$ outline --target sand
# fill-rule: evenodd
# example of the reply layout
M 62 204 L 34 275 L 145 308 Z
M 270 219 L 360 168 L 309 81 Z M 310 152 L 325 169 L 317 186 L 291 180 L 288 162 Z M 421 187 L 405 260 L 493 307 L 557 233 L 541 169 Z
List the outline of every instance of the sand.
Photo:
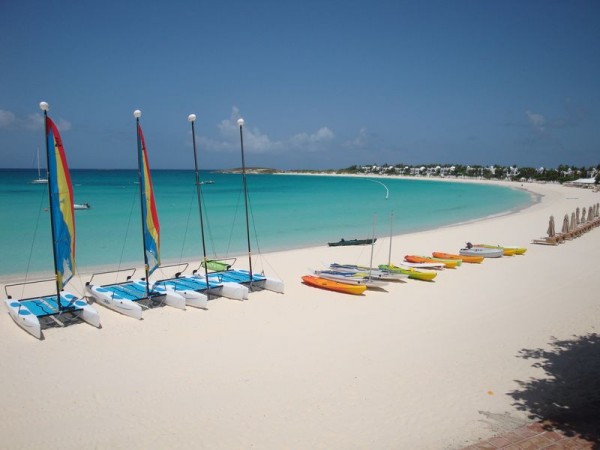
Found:
M 98 306 L 103 327 L 100 331 L 84 323 L 45 331 L 45 341 L 38 341 L 17 327 L 6 313 L 0 315 L 0 371 L 4 379 L 0 386 L 0 448 L 69 448 L 346 449 L 457 449 L 529 422 L 527 411 L 519 410 L 511 393 L 520 390 L 520 382 L 547 377 L 535 360 L 520 357 L 521 349 L 550 349 L 553 338 L 564 339 L 596 332 L 600 326 L 598 259 L 600 252 L 600 227 L 560 246 L 530 245 L 531 240 L 545 235 L 550 214 L 555 216 L 558 230 L 565 213 L 600 202 L 600 193 L 550 184 L 526 184 L 522 187 L 540 196 L 541 201 L 526 209 L 506 215 L 440 229 L 393 237 L 392 261 L 400 262 L 405 254 L 429 254 L 433 251 L 457 252 L 466 241 L 528 246 L 527 255 L 501 258 L 441 272 L 434 283 L 413 281 L 391 284 L 383 291 L 368 291 L 362 298 L 306 287 L 299 279 L 311 268 L 334 262 L 369 264 L 370 247 L 310 248 L 264 255 L 254 266 L 286 281 L 286 293 L 254 292 L 246 302 L 219 299 L 209 302 L 209 310 L 160 308 L 145 312 L 140 322 Z M 389 238 L 378 238 L 374 260 L 379 263 L 387 262 Z M 82 273 L 72 284 L 74 292 L 83 292 L 81 284 L 90 277 Z

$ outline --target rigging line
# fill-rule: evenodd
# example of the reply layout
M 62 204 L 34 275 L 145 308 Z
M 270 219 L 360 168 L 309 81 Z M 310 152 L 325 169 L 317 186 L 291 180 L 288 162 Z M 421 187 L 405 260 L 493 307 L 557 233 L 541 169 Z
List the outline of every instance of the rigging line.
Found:
M 187 217 L 185 230 L 183 236 L 180 255 L 179 259 L 179 263 L 181 263 L 183 258 L 183 255 L 187 238 L 188 231 L 189 229 L 189 225 L 191 214 L 192 205 L 196 196 L 195 189 L 193 189 L 192 191 L 191 189 L 190 201 L 188 209 L 188 215 Z
M 119 262 L 117 269 L 118 269 L 115 275 L 114 282 L 117 282 L 119 272 L 121 268 L 125 251 L 126 244 L 128 239 L 131 222 L 133 214 L 133 210 L 136 203 L 137 198 L 137 192 L 133 191 L 131 198 L 132 198 L 131 203 L 130 212 L 124 239 L 120 257 Z
M 205 231 L 208 235 L 208 239 L 212 248 L 212 253 L 215 258 L 216 256 L 216 248 L 214 236 L 213 236 L 209 218 L 210 217 L 208 213 L 205 197 L 204 195 L 201 196 L 202 208 L 202 212 L 205 225 Z
M 41 191 L 40 202 L 38 209 L 38 213 L 33 234 L 31 241 L 31 244 L 25 272 L 25 282 L 29 281 L 28 280 L 29 272 L 35 244 L 36 237 L 38 232 L 39 226 L 40 221 L 43 210 L 43 206 L 45 199 L 47 199 L 48 194 L 47 191 L 48 187 L 47 183 Z M 25 287 L 24 284 L 21 288 L 21 293 L 20 295 L 21 299 L 24 295 Z

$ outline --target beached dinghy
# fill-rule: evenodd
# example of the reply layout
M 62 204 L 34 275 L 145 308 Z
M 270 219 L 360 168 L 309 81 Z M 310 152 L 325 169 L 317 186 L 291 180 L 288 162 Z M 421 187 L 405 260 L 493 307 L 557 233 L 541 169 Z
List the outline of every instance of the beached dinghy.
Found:
M 465 248 L 460 249 L 459 254 L 466 256 L 479 256 L 485 258 L 498 258 L 503 256 L 504 251 L 500 248 L 494 248 L 474 247 L 471 243 L 467 243 Z
M 463 262 L 470 263 L 481 263 L 485 259 L 481 256 L 471 256 L 441 252 L 433 252 L 432 254 L 434 258 L 449 259 L 454 259 L 459 260 Z
M 372 268 L 364 266 L 332 263 L 330 265 L 330 269 L 341 272 L 346 272 L 362 276 L 385 281 L 399 281 L 407 279 L 409 277 L 403 274 L 386 271 L 376 268 Z
M 134 113 L 137 131 L 138 177 L 140 189 L 141 216 L 143 240 L 143 246 L 145 277 L 140 279 L 132 280 L 135 269 L 126 269 L 113 272 L 116 273 L 130 270 L 134 270 L 124 282 L 101 285 L 92 284 L 93 278 L 101 273 L 94 274 L 86 284 L 86 291 L 102 305 L 121 313 L 138 319 L 142 319 L 142 308 L 149 308 L 163 303 L 179 309 L 185 309 L 186 300 L 171 287 L 158 283 L 151 283 L 148 278 L 160 266 L 160 229 L 145 141 L 139 120 L 142 112 L 137 109 Z
M 353 273 L 336 271 L 334 270 L 313 270 L 314 274 L 319 277 L 344 283 L 359 285 L 363 285 L 369 288 L 374 288 L 378 289 L 383 288 L 389 284 L 381 280 L 371 279 L 362 275 L 358 275 Z
M 5 292 L 7 297 L 5 301 L 9 314 L 16 324 L 38 339 L 43 339 L 42 329 L 55 324 L 62 326 L 74 319 L 80 319 L 100 329 L 99 313 L 85 300 L 63 289 L 74 274 L 75 258 L 75 221 L 73 203 L 73 191 L 66 156 L 58 129 L 47 114 L 48 106 L 47 102 L 41 102 L 40 107 L 44 112 L 48 176 L 50 220 L 52 233 L 52 243 L 55 279 L 20 283 L 5 286 Z M 20 285 L 23 293 L 24 286 L 47 281 L 55 281 L 56 290 L 54 294 L 21 298 L 13 298 L 8 289 Z
M 305 284 L 323 289 L 344 293 L 356 295 L 362 295 L 367 288 L 365 285 L 356 285 L 345 283 L 335 281 L 319 277 L 307 275 L 302 277 L 302 279 Z
M 385 265 L 379 265 L 380 270 L 387 270 L 392 272 L 406 274 L 410 279 L 414 279 L 424 281 L 432 281 L 437 276 L 437 272 L 432 271 L 428 271 L 418 270 L 411 267 L 407 267 L 402 264 L 398 265 L 390 264 Z
M 497 249 L 503 249 L 503 255 L 505 256 L 522 255 L 526 252 L 526 248 L 522 247 L 514 246 L 496 246 L 488 244 L 475 244 L 472 246 L 477 247 Z
M 442 268 L 455 268 L 463 262 L 459 260 L 443 259 L 445 260 L 415 255 L 405 255 L 405 260 L 404 264 L 409 263 L 431 263 L 442 266 Z

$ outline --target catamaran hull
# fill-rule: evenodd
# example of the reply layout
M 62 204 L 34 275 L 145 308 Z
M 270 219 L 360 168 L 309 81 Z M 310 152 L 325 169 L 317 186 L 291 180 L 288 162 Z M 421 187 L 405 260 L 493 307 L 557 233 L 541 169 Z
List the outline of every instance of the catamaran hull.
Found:
M 238 300 L 247 300 L 249 296 L 249 290 L 247 287 L 237 283 L 231 282 L 222 282 L 222 289 L 220 293 L 224 297 L 231 299 Z
M 42 339 L 41 325 L 38 318 L 25 306 L 20 304 L 18 301 L 7 299 L 5 302 L 9 315 L 19 327 L 38 339 Z
M 184 298 L 185 302 L 185 305 L 197 308 L 208 309 L 208 298 L 206 294 L 197 291 L 191 290 L 176 290 L 176 291 L 169 287 L 167 287 L 167 297 L 173 293 Z
M 88 294 L 100 305 L 127 316 L 140 320 L 142 319 L 142 307 L 135 302 L 127 299 L 119 298 L 114 298 L 111 293 L 99 292 L 96 286 L 87 285 L 85 288 Z
M 264 282 L 264 288 L 271 291 L 278 293 L 284 293 L 284 282 L 281 280 L 274 278 L 270 277 L 266 277 L 265 281 Z

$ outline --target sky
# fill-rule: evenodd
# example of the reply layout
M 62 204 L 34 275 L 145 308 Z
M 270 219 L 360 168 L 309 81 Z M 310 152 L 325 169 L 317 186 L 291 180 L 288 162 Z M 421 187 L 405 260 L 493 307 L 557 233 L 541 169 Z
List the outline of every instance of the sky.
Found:
M 32 0 L 0 0 L 0 168 L 35 168 L 36 148 L 45 148 L 40 100 L 50 103 L 49 115 L 59 127 L 71 168 L 126 169 L 136 168 L 135 108 L 143 111 L 141 119 L 152 169 L 193 169 L 192 137 L 188 114 L 197 114 L 196 137 L 201 169 L 219 169 L 241 167 L 238 117 L 243 117 L 246 166 L 285 169 L 337 169 L 357 164 L 489 164 L 555 167 L 559 165 L 594 166 L 600 163 L 600 0 L 482 0 L 404 1 L 400 0 L 206 1 L 196 0 L 135 2 L 108 0 L 99 2 Z

